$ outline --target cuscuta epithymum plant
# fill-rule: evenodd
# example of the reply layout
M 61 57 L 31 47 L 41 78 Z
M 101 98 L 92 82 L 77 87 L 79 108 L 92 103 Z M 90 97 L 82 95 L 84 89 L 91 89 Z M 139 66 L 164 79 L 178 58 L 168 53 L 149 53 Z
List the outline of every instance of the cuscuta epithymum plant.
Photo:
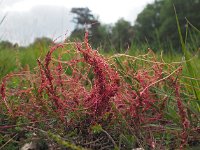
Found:
M 59 44 L 52 47 L 45 57 L 44 61 L 40 61 L 38 58 L 38 68 L 34 75 L 29 72 L 22 72 L 19 74 L 14 73 L 4 78 L 2 83 L 1 90 L 2 99 L 7 109 L 9 114 L 11 115 L 13 110 L 15 111 L 14 116 L 19 116 L 16 114 L 20 114 L 29 117 L 30 117 L 28 112 L 22 110 L 28 110 L 31 112 L 32 109 L 28 107 L 29 105 L 34 107 L 34 111 L 43 114 L 45 111 L 45 109 L 51 108 L 54 112 L 59 114 L 61 120 L 66 119 L 65 115 L 69 112 L 74 111 L 79 109 L 79 107 L 84 107 L 83 110 L 94 117 L 96 119 L 102 115 L 111 108 L 111 103 L 110 105 L 109 99 L 115 95 L 118 89 L 119 85 L 119 78 L 117 72 L 111 68 L 109 66 L 105 59 L 101 56 L 89 46 L 87 39 L 87 32 L 86 34 L 85 43 L 75 43 L 76 50 L 74 50 L 74 54 L 81 58 L 73 58 L 67 62 L 62 63 L 62 56 L 56 60 L 52 61 L 54 51 L 59 49 L 64 49 L 64 44 Z M 20 87 L 25 86 L 23 82 L 28 82 L 30 83 L 27 90 L 23 90 L 19 88 L 11 88 L 7 87 L 7 92 L 6 89 L 6 82 L 9 81 L 9 76 L 22 78 L 15 85 Z M 93 69 L 94 78 L 91 89 L 87 90 L 82 80 L 87 80 L 88 71 Z M 81 71 L 78 70 L 78 65 L 81 63 L 89 64 L 83 69 L 87 70 L 84 76 Z M 20 99 L 15 99 L 17 105 L 12 107 L 9 106 L 9 102 L 12 103 L 11 96 L 16 96 Z M 66 73 L 66 69 L 72 69 L 72 74 L 70 75 Z M 31 77 L 27 78 L 27 81 L 22 81 L 22 79 L 29 74 Z M 28 100 L 24 101 L 23 95 L 29 95 Z M 73 51 L 67 51 L 65 52 L 71 53 Z
M 103 57 L 99 55 L 97 51 L 92 50 L 92 49 L 88 44 L 88 33 L 86 33 L 85 41 L 86 45 L 86 49 L 83 49 L 81 44 L 77 43 L 77 48 L 83 55 L 85 61 L 93 67 L 94 71 L 95 78 L 93 87 L 91 91 L 91 94 L 84 100 L 86 103 L 86 107 L 89 107 L 94 114 L 97 118 L 102 116 L 105 112 L 110 110 L 111 108 L 111 104 L 109 100 L 118 92 L 119 84 L 120 86 L 119 76 L 117 72 L 114 69 L 110 68 L 109 64 L 105 61 Z
M 154 149 L 158 147 L 163 148 L 166 146 L 165 139 L 155 136 L 162 134 L 173 135 L 175 131 L 169 131 L 169 127 L 175 124 L 173 121 L 166 117 L 168 113 L 169 102 L 173 105 L 175 110 L 180 118 L 180 121 L 176 124 L 182 124 L 182 131 L 176 131 L 179 133 L 175 137 L 181 140 L 180 147 L 184 148 L 187 144 L 189 133 L 187 129 L 190 125 L 186 111 L 182 102 L 180 92 L 181 88 L 176 73 L 181 69 L 174 66 L 163 62 L 158 62 L 153 53 L 151 52 L 143 56 L 133 57 L 125 55 L 121 62 L 115 62 L 111 61 L 111 63 L 96 51 L 92 49 L 88 43 L 88 33 L 86 33 L 84 43 L 69 43 L 59 44 L 52 47 L 43 61 L 38 59 L 38 66 L 33 73 L 28 70 L 8 75 L 2 80 L 1 91 L 1 113 L 16 119 L 23 116 L 33 122 L 38 122 L 33 125 L 37 126 L 39 120 L 43 120 L 47 130 L 52 130 L 66 128 L 83 130 L 87 129 L 89 133 L 91 124 L 101 124 L 103 128 L 112 129 L 106 126 L 121 126 L 121 128 L 113 128 L 111 133 L 117 135 L 127 131 L 137 137 L 137 143 L 142 147 L 149 146 Z M 126 124 L 122 127 L 122 119 Z M 89 126 L 85 126 L 84 123 L 89 124 Z
M 40 120 L 46 120 L 45 124 L 48 125 L 48 120 L 54 120 L 57 118 L 60 123 L 65 126 L 69 126 L 74 124 L 73 121 L 78 122 L 79 118 L 82 118 L 77 114 L 80 110 L 82 116 L 87 115 L 89 123 L 94 123 L 101 119 L 105 113 L 111 109 L 110 99 L 116 94 L 119 86 L 119 77 L 116 71 L 109 66 L 105 59 L 90 47 L 87 40 L 88 33 L 86 33 L 85 43 L 75 43 L 76 50 L 66 50 L 66 52 L 73 53 L 76 58 L 72 58 L 71 60 L 63 62 L 61 55 L 58 59 L 53 58 L 53 52 L 59 49 L 64 49 L 64 44 L 60 44 L 52 47 L 45 57 L 44 61 L 38 60 L 38 67 L 34 73 L 27 71 L 8 75 L 2 80 L 1 91 L 1 103 L 7 108 L 1 111 L 15 120 L 21 117 L 30 119 L 30 122 L 37 122 Z M 91 69 L 93 72 L 94 78 L 90 79 L 93 81 L 88 81 L 88 73 Z M 91 86 L 87 86 L 86 82 L 91 82 Z M 17 80 L 14 86 L 10 85 L 16 81 L 12 80 Z M 84 65 L 83 69 L 79 68 Z M 26 91 L 22 89 L 26 87 Z M 8 127 L 6 124 L 4 129 Z M 12 125 L 9 127 L 16 127 Z M 73 114 L 76 116 L 71 116 Z
M 115 100 L 115 105 L 118 110 L 123 114 L 123 119 L 127 121 L 127 126 L 132 133 L 137 137 L 138 142 L 142 146 L 149 146 L 153 149 L 162 149 L 167 145 L 161 137 L 160 141 L 159 139 L 151 135 L 154 135 L 162 133 L 163 135 L 167 134 L 174 135 L 173 130 L 169 131 L 170 126 L 174 126 L 174 122 L 165 116 L 171 113 L 168 110 L 169 105 L 173 105 L 177 112 L 177 115 L 180 116 L 180 124 L 182 124 L 182 132 L 177 132 L 181 135 L 176 135 L 177 139 L 180 139 L 180 148 L 182 149 L 186 147 L 188 140 L 188 134 L 189 136 L 188 128 L 190 124 L 186 110 L 181 99 L 180 92 L 180 85 L 177 81 L 182 68 L 182 66 L 175 67 L 170 64 L 164 62 L 160 62 L 156 61 L 154 54 L 150 51 L 148 55 L 144 55 L 136 57 L 129 56 L 124 54 L 120 55 L 112 56 L 117 60 L 116 63 L 123 78 L 120 78 L 121 83 L 120 91 Z M 135 70 L 136 65 L 139 69 Z M 177 140 L 173 140 L 175 144 Z M 123 60 L 120 63 L 119 59 Z M 122 67 L 126 65 L 126 68 Z
M 37 92 L 42 93 L 44 89 L 48 95 L 48 98 L 53 100 L 53 102 L 56 108 L 54 108 L 63 114 L 61 115 L 65 115 L 69 109 L 74 110 L 78 110 L 69 104 L 76 103 L 77 105 L 81 104 L 86 111 L 95 118 L 101 118 L 102 115 L 111 108 L 111 103 L 109 102 L 110 98 L 114 96 L 118 90 L 119 84 L 119 77 L 116 71 L 109 67 L 108 63 L 104 59 L 103 57 L 99 55 L 97 51 L 92 50 L 92 48 L 88 45 L 87 36 L 88 33 L 86 33 L 84 49 L 82 43 L 76 43 L 75 45 L 77 49 L 76 54 L 78 55 L 82 54 L 84 59 L 74 59 L 68 62 L 67 63 L 68 67 L 71 67 L 72 71 L 72 76 L 67 76 L 63 72 L 63 68 L 61 64 L 61 61 L 57 60 L 59 65 L 53 69 L 56 69 L 51 71 L 49 67 L 53 51 L 54 51 L 60 47 L 64 47 L 62 45 L 58 45 L 52 48 L 51 49 L 46 56 L 44 66 L 38 59 L 38 63 L 40 71 L 41 80 L 39 91 Z M 86 63 L 90 65 L 89 69 L 92 67 L 94 75 L 94 79 L 92 88 L 88 91 L 86 91 L 85 86 L 81 84 L 81 76 L 83 76 L 81 72 L 77 72 L 77 68 L 73 68 L 79 63 Z M 64 87 L 73 88 L 77 89 L 73 92 L 74 98 L 70 97 L 66 97 L 70 94 L 66 93 L 69 91 L 64 91 Z M 61 91 L 57 90 L 61 87 Z M 63 95 L 58 97 L 58 94 Z M 77 76 L 80 76 L 78 80 Z M 81 95 L 81 89 L 83 93 Z M 79 92 L 80 93 L 74 93 Z

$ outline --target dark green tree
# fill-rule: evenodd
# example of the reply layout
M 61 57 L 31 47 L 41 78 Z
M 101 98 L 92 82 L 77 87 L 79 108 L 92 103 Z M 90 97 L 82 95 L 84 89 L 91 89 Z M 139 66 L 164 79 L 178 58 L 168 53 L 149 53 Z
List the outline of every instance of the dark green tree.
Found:
M 11 42 L 7 41 L 1 41 L 0 44 L 0 50 L 7 49 L 12 49 L 13 48 L 13 44 Z
M 169 41 L 171 41 L 174 47 L 177 48 L 178 48 L 180 44 L 179 39 L 177 27 L 176 23 L 174 7 L 176 9 L 177 15 L 179 20 L 182 33 L 184 34 L 186 30 L 187 21 L 186 18 L 195 26 L 199 28 L 200 26 L 200 13 L 196 13 L 199 11 L 200 7 L 200 1 L 198 0 L 165 0 L 163 4 L 162 8 L 160 12 L 160 20 L 162 23 L 159 28 L 159 34 L 162 41 L 166 41 L 166 39 Z
M 110 44 L 111 46 L 111 39 L 110 41 L 111 35 L 110 28 L 112 28 L 108 25 L 103 25 L 99 23 L 97 24 L 93 24 L 91 28 L 90 29 L 91 37 L 90 41 L 93 45 L 95 48 L 99 48 L 98 47 L 104 50 L 104 51 L 108 51 L 111 47 Z
M 174 7 L 175 7 L 179 21 L 181 26 L 181 30 L 184 36 L 186 29 L 187 22 L 186 17 L 195 27 L 199 28 L 200 26 L 200 13 L 198 13 L 200 9 L 200 0 L 156 0 L 154 3 L 147 5 L 143 11 L 139 14 L 136 20 L 134 27 L 135 34 L 138 41 L 146 42 L 148 41 L 152 47 L 152 45 L 156 45 L 159 43 L 158 42 L 163 44 L 162 47 L 165 47 L 165 45 L 171 45 L 178 50 L 180 46 L 179 38 L 176 21 Z M 189 33 L 190 37 L 194 35 L 191 31 L 187 32 Z
M 84 37 L 84 34 L 87 28 L 90 36 L 90 39 L 89 40 L 91 45 L 95 48 L 101 47 L 102 48 L 106 50 L 108 45 L 109 31 L 109 26 L 105 25 L 102 25 L 98 20 L 98 18 L 93 15 L 90 10 L 86 7 L 87 8 L 73 8 L 71 9 L 71 13 L 75 14 L 73 21 L 76 25 L 75 29 L 72 32 L 70 38 L 77 39 L 81 39 L 81 41 Z
M 133 28 L 131 24 L 127 21 L 122 18 L 117 21 L 112 29 L 112 35 L 111 40 L 112 38 L 112 43 L 114 47 L 117 51 L 120 51 L 121 49 L 125 50 L 132 45 L 131 44 L 131 43 L 133 39 L 134 35 Z
M 81 39 L 81 40 L 83 39 L 86 28 L 88 28 L 90 30 L 92 25 L 97 23 L 98 24 L 99 24 L 98 20 L 95 18 L 93 14 L 91 14 L 91 10 L 90 9 L 86 7 L 87 8 L 73 8 L 71 9 L 71 13 L 75 15 L 74 16 L 72 22 L 76 23 L 75 24 L 75 28 L 72 32 L 70 38 L 75 39 Z
M 96 22 L 98 22 L 96 18 L 95 18 L 93 14 L 91 14 L 91 10 L 90 9 L 86 7 L 87 8 L 73 8 L 71 9 L 71 13 L 72 13 L 76 16 L 73 18 L 73 22 L 76 24 L 76 28 L 79 28 L 79 26 L 83 27 L 85 25 L 90 25 Z
M 135 38 L 139 41 L 151 42 L 155 40 L 157 36 L 158 28 L 159 28 L 161 23 L 160 20 L 160 11 L 163 5 L 163 1 L 159 1 L 157 0 L 152 4 L 148 4 L 145 8 L 137 17 L 134 27 L 135 34 Z

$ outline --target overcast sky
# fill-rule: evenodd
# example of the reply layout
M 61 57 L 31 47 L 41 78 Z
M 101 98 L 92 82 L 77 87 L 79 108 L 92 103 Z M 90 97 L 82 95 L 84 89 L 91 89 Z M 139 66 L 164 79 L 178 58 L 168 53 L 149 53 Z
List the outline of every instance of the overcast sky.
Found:
M 60 36 L 64 38 L 66 33 L 70 33 L 73 29 L 74 25 L 71 21 L 73 16 L 69 13 L 72 7 L 87 7 L 91 10 L 94 15 L 99 17 L 99 20 L 103 23 L 110 24 L 114 24 L 119 18 L 123 18 L 129 21 L 133 24 L 139 12 L 141 12 L 146 5 L 153 2 L 155 0 L 98 0 L 100 1 L 94 0 L 0 0 L 0 20 L 7 13 L 7 16 L 3 23 L 0 26 L 0 40 L 8 40 L 14 43 L 18 43 L 21 45 L 26 45 L 33 41 L 37 37 L 41 37 L 45 36 L 54 39 Z

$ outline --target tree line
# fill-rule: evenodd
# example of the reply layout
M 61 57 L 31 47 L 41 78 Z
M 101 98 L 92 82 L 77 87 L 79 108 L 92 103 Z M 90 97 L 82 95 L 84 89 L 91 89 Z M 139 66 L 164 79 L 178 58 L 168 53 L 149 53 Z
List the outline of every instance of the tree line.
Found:
M 114 25 L 103 24 L 94 16 L 89 8 L 72 8 L 71 11 L 74 15 L 73 21 L 76 25 L 74 29 L 71 34 L 70 39 L 82 39 L 84 35 L 85 30 L 88 30 L 90 37 L 90 42 L 93 47 L 97 48 L 101 48 L 106 51 L 113 49 L 119 52 L 119 51 L 128 49 L 132 43 L 144 44 L 145 43 L 154 48 L 157 49 L 172 47 L 178 51 L 180 46 L 178 32 L 176 23 L 175 14 L 174 8 L 175 8 L 181 25 L 181 30 L 184 36 L 187 32 L 187 36 L 190 43 L 197 43 L 200 39 L 199 31 L 197 34 L 189 25 L 188 22 L 194 26 L 199 30 L 200 24 L 200 0 L 155 0 L 153 4 L 148 4 L 138 16 L 133 26 L 129 21 L 122 18 L 117 21 Z
M 104 24 L 100 22 L 98 18 L 93 14 L 89 8 L 72 8 L 70 13 L 74 14 L 73 20 L 72 20 L 75 25 L 75 28 L 72 32 L 69 38 L 71 41 L 78 40 L 83 40 L 86 29 L 90 34 L 89 41 L 93 48 L 98 49 L 104 50 L 106 52 L 110 51 L 110 50 L 118 52 L 125 51 L 133 45 L 140 45 L 147 44 L 151 48 L 155 50 L 163 50 L 168 51 L 169 49 L 175 51 L 180 51 L 180 42 L 176 23 L 174 7 L 176 10 L 177 14 L 181 26 L 181 30 L 186 40 L 188 41 L 189 49 L 193 49 L 200 46 L 199 44 L 200 38 L 200 0 L 155 0 L 152 4 L 148 4 L 137 17 L 133 25 L 128 21 L 122 18 L 112 25 L 110 24 Z M 0 49 L 5 49 L 15 47 L 12 43 L 5 41 L 0 41 Z M 32 45 L 45 41 L 49 44 L 51 40 L 47 38 L 38 38 Z M 2 18 L 0 25 L 3 20 Z

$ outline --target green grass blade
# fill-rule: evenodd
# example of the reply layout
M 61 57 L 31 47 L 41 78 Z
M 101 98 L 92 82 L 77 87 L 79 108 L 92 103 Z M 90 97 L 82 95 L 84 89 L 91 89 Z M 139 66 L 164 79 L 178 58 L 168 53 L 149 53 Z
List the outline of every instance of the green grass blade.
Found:
M 194 66 L 192 65 L 191 61 L 188 61 L 191 59 L 189 51 L 187 49 L 184 41 L 183 38 L 181 31 L 180 25 L 176 11 L 175 6 L 174 8 L 176 19 L 177 26 L 180 40 L 181 44 L 182 50 L 183 51 L 186 62 L 187 69 L 189 74 L 192 78 L 196 78 L 197 77 Z M 200 87 L 199 83 L 197 82 L 199 81 L 195 81 L 191 80 L 190 81 L 193 87 L 193 91 L 195 95 L 197 100 L 198 100 L 198 108 L 200 108 L 200 91 L 199 91 L 194 88 L 196 85 L 196 87 Z

